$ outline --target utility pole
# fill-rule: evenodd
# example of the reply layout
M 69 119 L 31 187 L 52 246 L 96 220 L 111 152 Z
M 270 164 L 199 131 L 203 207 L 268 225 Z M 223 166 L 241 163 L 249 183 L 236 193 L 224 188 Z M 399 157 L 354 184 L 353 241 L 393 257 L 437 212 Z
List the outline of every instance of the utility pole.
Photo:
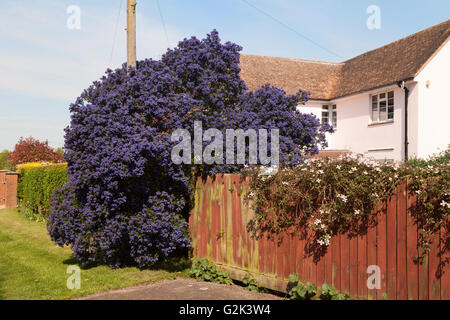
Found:
M 136 67 L 136 0 L 127 0 L 127 68 Z

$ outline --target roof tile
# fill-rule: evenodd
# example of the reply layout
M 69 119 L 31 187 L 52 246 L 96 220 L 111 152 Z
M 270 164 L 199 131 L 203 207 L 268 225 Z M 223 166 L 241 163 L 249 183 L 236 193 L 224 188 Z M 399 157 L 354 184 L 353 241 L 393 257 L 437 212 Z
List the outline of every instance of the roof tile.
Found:
M 323 100 L 328 100 L 392 84 L 402 80 L 414 78 L 433 55 L 450 37 L 450 19 L 442 23 L 379 48 L 365 53 L 341 63 L 335 63 L 296 59 L 261 56 L 242 54 L 240 59 L 241 75 L 250 90 L 254 90 L 267 83 L 283 89 L 289 94 L 295 94 L 300 89 L 311 92 L 310 99 Z

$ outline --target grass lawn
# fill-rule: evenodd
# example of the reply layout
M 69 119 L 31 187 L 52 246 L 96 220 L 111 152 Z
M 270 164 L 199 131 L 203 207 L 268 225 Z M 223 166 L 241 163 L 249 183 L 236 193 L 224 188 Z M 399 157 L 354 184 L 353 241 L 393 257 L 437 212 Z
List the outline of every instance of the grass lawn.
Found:
M 187 277 L 188 273 L 189 263 L 188 259 L 173 259 L 164 265 L 147 270 L 141 270 L 137 268 L 111 269 L 107 266 L 97 266 L 85 269 L 81 268 L 81 289 L 69 290 L 66 285 L 67 278 L 71 275 L 66 273 L 68 265 L 78 265 L 72 254 L 70 248 L 61 248 L 52 243 L 47 232 L 45 223 L 28 220 L 15 210 L 0 210 L 0 300 L 9 299 L 66 299 L 129 286 L 149 283 L 164 279 L 172 279 L 176 277 Z

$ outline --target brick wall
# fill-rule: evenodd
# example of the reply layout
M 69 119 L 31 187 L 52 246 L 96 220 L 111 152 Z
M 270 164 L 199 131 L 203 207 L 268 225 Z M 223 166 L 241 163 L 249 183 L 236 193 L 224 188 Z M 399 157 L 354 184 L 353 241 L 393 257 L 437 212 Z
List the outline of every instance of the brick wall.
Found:
M 0 209 L 8 209 L 17 207 L 17 193 L 18 177 L 18 173 L 5 170 L 0 170 Z

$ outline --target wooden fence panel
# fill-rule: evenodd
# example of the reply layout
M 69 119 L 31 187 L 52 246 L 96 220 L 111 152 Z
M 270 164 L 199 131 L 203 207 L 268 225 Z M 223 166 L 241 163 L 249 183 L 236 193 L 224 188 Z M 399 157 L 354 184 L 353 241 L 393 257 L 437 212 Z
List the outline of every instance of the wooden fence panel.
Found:
M 312 232 L 308 227 L 306 236 L 290 231 L 278 235 L 266 234 L 256 239 L 246 227 L 254 214 L 246 198 L 249 188 L 249 180 L 237 175 L 219 175 L 214 179 L 198 180 L 195 191 L 195 205 L 189 218 L 194 256 L 209 258 L 225 269 L 232 270 L 232 276 L 240 280 L 250 272 L 266 287 L 277 290 L 286 290 L 287 280 L 290 274 L 298 274 L 302 282 L 312 282 L 319 287 L 325 282 L 332 285 L 341 292 L 350 294 L 353 298 L 364 299 L 450 299 L 450 272 L 448 265 L 442 265 L 443 261 L 450 258 L 448 251 L 440 255 L 444 245 L 437 234 L 433 241 L 429 253 L 425 254 L 420 264 L 418 258 L 423 252 L 418 245 L 421 230 L 407 210 L 415 203 L 415 197 L 410 195 L 405 184 L 400 185 L 397 191 L 383 206 L 382 211 L 375 216 L 375 222 L 367 228 L 360 223 L 358 235 L 339 234 L 332 237 L 326 251 L 318 260 L 306 249 Z M 367 268 L 372 265 L 379 266 L 381 273 L 381 289 L 368 289 L 367 280 L 370 275 Z
M 386 239 L 387 259 L 387 289 L 386 293 L 388 299 L 397 299 L 397 277 L 396 279 L 397 271 L 397 205 L 397 194 L 393 194 L 387 206 L 386 219 L 386 229 L 387 235 Z
M 387 223 L 386 221 L 387 217 L 386 212 L 387 210 L 384 206 L 380 209 L 382 210 L 377 216 L 377 264 L 380 268 L 381 274 L 381 278 L 380 285 L 381 283 L 381 288 L 377 290 L 377 299 L 379 300 L 384 299 L 387 295 L 387 240 L 386 242 L 387 234 Z
M 431 245 L 429 255 L 429 279 L 430 281 L 428 285 L 428 298 L 431 300 L 440 300 L 440 294 L 441 280 L 439 276 L 440 258 L 439 254 L 440 250 L 440 244 L 439 239 L 434 239 Z
M 339 236 L 335 236 L 331 239 L 329 248 L 332 252 L 332 286 L 339 290 L 341 290 L 341 265 L 340 242 L 340 238 Z
M 367 230 L 367 240 L 368 246 L 367 245 L 368 254 L 368 260 L 367 264 L 368 264 L 366 268 L 370 266 L 376 266 L 378 265 L 377 260 L 377 228 L 376 226 Z M 376 300 L 378 295 L 378 290 L 373 288 L 368 288 L 368 298 Z M 368 274 L 367 276 L 366 274 L 366 280 L 367 278 Z
M 407 218 L 407 232 L 406 230 L 407 237 L 407 281 L 408 285 L 407 289 L 408 295 L 408 300 L 418 300 L 419 284 L 419 270 L 417 258 L 418 258 L 418 235 L 417 226 L 414 222 L 413 218 L 410 214 L 406 214 Z M 415 202 L 411 195 L 407 191 L 407 206 L 408 208 Z
M 356 297 L 358 294 L 358 238 L 356 237 L 351 237 L 350 239 L 349 260 L 349 279 L 350 277 L 349 285 L 349 289 L 350 295 Z
M 448 264 L 450 263 L 450 252 L 448 251 L 444 251 L 444 244 L 442 240 L 440 244 L 441 251 L 443 254 L 441 257 L 441 264 L 443 264 L 441 280 L 441 299 L 446 300 L 450 299 L 450 269 Z M 443 227 L 441 230 L 441 235 L 445 234 L 445 230 Z
M 367 280 L 368 254 L 367 245 L 367 234 L 362 231 L 363 227 L 361 223 L 359 224 L 358 245 L 358 293 L 356 297 L 360 299 L 367 299 L 368 295 Z
M 332 251 L 330 247 L 329 246 L 326 250 L 326 251 L 325 255 L 323 259 L 325 266 L 325 277 L 324 282 L 328 284 L 332 284 L 332 272 L 333 274 L 332 267 Z
M 340 234 L 341 262 L 341 289 L 342 293 L 349 294 L 350 294 L 350 243 L 349 239 L 346 234 Z
M 408 298 L 407 289 L 407 263 L 406 265 L 407 257 L 407 231 L 406 227 L 407 221 L 407 206 L 406 187 L 403 183 L 399 188 L 397 195 L 397 272 L 396 277 L 397 281 L 397 300 L 405 300 Z

